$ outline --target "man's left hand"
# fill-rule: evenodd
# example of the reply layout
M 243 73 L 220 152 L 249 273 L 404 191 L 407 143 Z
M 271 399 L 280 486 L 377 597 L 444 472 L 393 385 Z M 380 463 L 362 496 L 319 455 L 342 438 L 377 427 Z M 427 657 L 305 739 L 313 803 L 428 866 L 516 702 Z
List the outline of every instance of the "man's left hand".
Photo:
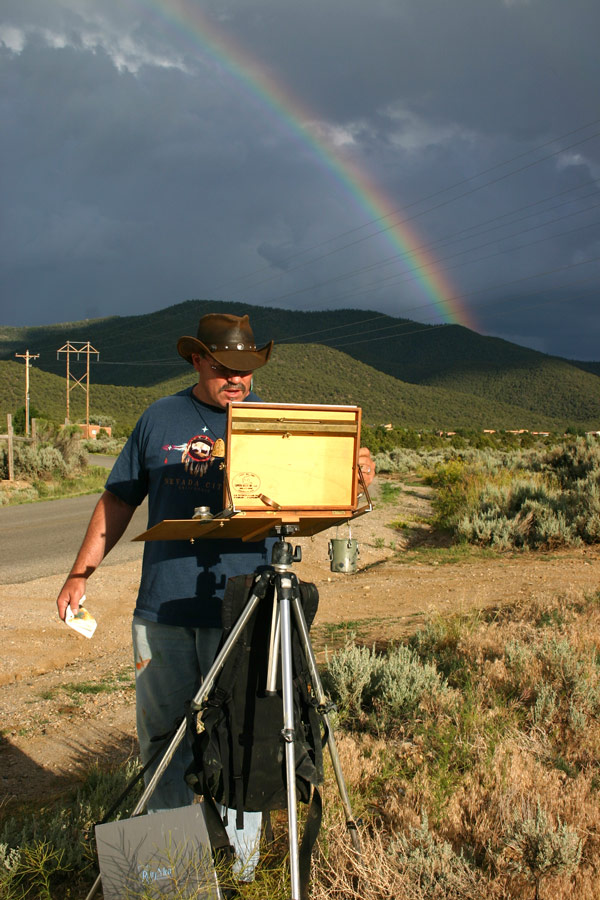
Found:
M 375 464 L 371 456 L 369 449 L 363 446 L 359 451 L 358 461 L 360 470 L 362 472 L 362 476 L 367 487 L 371 484 L 375 476 Z

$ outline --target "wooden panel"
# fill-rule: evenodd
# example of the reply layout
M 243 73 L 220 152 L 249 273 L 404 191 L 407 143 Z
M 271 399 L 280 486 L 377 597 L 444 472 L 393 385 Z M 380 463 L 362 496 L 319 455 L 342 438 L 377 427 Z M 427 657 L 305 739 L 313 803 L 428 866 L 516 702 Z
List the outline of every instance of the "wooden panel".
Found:
M 232 421 L 232 433 L 240 433 L 265 432 L 286 434 L 291 433 L 322 434 L 339 434 L 356 435 L 358 431 L 357 425 L 354 423 L 337 421 L 333 423 L 297 422 L 288 419 L 278 420 L 259 418 L 247 419 Z
M 230 518 L 205 520 L 164 520 L 145 532 L 135 537 L 133 541 L 174 540 L 227 539 L 234 538 L 249 542 L 258 541 L 270 535 L 275 536 L 275 527 L 282 525 L 293 525 L 298 527 L 293 536 L 309 536 L 345 522 L 353 516 L 353 510 L 313 512 L 304 516 L 294 516 L 290 514 L 264 513 L 240 513 Z
M 347 507 L 353 504 L 353 478 L 355 455 L 355 440 L 353 436 L 315 435 L 240 434 L 231 436 L 231 461 L 228 471 L 231 491 L 236 509 L 264 509 L 267 504 L 260 497 L 267 497 L 280 508 L 293 509 L 305 509 L 313 507 Z
M 355 508 L 357 499 L 357 464 L 360 429 L 360 408 L 346 407 L 244 403 L 230 405 L 228 414 L 227 471 L 234 507 L 239 510 L 256 511 L 268 509 L 298 511 Z
M 272 404 L 252 403 L 231 403 L 232 418 L 237 420 L 257 418 L 294 421 L 335 421 L 352 422 L 356 421 L 357 407 L 317 405 Z
M 166 540 L 237 539 L 248 542 L 261 540 L 270 535 L 275 536 L 278 526 L 287 525 L 295 527 L 294 536 L 309 536 L 345 522 L 370 510 L 370 502 L 358 510 L 358 457 L 361 415 L 360 407 L 241 403 L 228 406 L 226 475 L 233 496 L 235 511 L 231 509 L 231 499 L 225 489 L 223 507 L 230 512 L 221 518 L 207 519 L 164 520 L 133 540 Z

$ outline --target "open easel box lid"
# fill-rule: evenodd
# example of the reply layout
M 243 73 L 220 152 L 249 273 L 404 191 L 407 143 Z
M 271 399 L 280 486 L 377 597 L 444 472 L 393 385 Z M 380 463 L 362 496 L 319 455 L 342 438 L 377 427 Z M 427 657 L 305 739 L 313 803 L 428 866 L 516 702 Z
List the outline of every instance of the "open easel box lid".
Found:
M 356 468 L 358 463 L 361 410 L 357 407 L 245 403 L 233 403 L 228 410 L 226 453 L 226 486 L 231 496 L 224 496 L 224 505 L 242 511 L 286 510 L 291 512 L 325 510 L 354 510 L 357 500 Z
M 228 408 L 223 506 L 223 512 L 207 520 L 165 520 L 140 536 L 136 540 L 215 538 L 240 538 L 246 541 L 261 540 L 278 525 L 293 524 L 297 535 L 311 535 L 360 515 L 371 508 L 366 488 L 367 505 L 359 508 L 359 480 L 358 455 L 360 444 L 361 408 L 353 406 L 248 403 L 231 403 Z

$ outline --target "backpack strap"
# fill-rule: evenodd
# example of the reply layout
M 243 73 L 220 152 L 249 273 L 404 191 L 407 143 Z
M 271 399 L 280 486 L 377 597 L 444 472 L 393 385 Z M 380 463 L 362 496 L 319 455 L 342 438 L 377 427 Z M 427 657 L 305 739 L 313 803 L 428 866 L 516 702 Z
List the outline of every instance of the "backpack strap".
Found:
M 298 858 L 301 900 L 308 900 L 309 894 L 310 873 L 312 852 L 321 826 L 322 818 L 322 798 L 318 788 L 314 787 L 306 818 L 304 830 L 300 846 Z
M 234 858 L 234 849 L 229 840 L 223 821 L 211 792 L 208 788 L 207 775 L 201 763 L 202 759 L 199 737 L 197 730 L 197 718 L 200 711 L 193 708 L 190 700 L 186 704 L 186 719 L 188 728 L 193 738 L 192 747 L 195 763 L 186 770 L 185 780 L 195 793 L 203 795 L 205 819 L 208 833 L 215 861 L 224 860 L 228 863 L 232 863 Z M 198 772 L 202 772 L 202 778 L 199 777 Z
M 238 718 L 234 702 L 228 702 L 225 706 L 227 713 L 227 724 L 222 723 L 222 734 L 221 745 L 228 744 L 230 752 L 231 767 L 227 759 L 223 765 L 223 795 L 226 799 L 225 805 L 230 805 L 233 799 L 236 812 L 236 829 L 242 829 L 244 820 L 243 750 L 234 736 L 238 735 Z M 222 621 L 225 639 L 229 633 L 248 602 L 256 577 L 250 574 L 230 578 L 227 583 L 222 606 Z M 229 671 L 229 686 L 232 692 L 241 665 L 249 646 L 249 637 L 253 624 L 251 619 L 239 637 L 235 659 Z M 233 785 L 230 784 L 229 775 L 231 770 Z M 231 701 L 231 692 L 226 700 Z M 256 621 L 256 614 L 252 620 Z

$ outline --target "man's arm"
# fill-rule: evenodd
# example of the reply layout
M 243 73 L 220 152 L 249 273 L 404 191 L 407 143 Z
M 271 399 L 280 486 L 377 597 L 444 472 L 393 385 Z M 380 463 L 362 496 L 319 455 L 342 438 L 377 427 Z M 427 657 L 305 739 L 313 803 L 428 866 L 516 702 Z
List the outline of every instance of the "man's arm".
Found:
M 136 509 L 109 492 L 105 491 L 98 502 L 91 517 L 83 542 L 70 572 L 57 598 L 57 605 L 60 618 L 64 620 L 68 605 L 76 614 L 80 600 L 85 592 L 87 579 L 94 571 L 124 533 Z

